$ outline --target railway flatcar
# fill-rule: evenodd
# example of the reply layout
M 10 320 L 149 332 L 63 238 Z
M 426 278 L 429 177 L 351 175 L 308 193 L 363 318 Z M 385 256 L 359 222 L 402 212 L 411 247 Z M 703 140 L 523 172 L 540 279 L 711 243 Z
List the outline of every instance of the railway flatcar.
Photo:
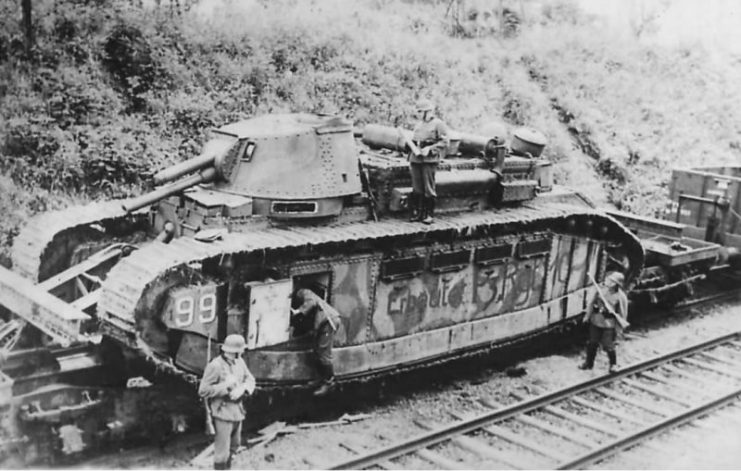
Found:
M 642 217 L 619 211 L 607 211 L 639 237 L 646 252 L 646 264 L 630 295 L 632 300 L 641 304 L 673 304 L 692 295 L 698 282 L 706 278 L 712 272 L 729 272 L 741 269 L 741 167 L 708 167 L 680 168 L 673 170 L 669 186 L 670 204 L 661 218 Z

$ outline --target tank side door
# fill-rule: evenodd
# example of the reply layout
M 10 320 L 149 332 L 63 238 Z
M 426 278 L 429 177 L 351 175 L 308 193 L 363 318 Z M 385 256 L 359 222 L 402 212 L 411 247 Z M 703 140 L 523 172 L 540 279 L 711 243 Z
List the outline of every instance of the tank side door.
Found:
M 246 291 L 248 316 L 246 340 L 248 349 L 252 349 L 282 343 L 288 341 L 290 336 L 290 305 L 292 289 L 292 280 L 277 280 L 266 282 L 250 282 L 245 285 Z

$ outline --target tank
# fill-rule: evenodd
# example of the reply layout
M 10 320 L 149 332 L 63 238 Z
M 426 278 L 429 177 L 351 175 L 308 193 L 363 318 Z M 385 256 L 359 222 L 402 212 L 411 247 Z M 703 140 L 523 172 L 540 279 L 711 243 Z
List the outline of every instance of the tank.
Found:
M 450 360 L 559 328 L 580 318 L 594 287 L 590 279 L 602 280 L 607 270 L 620 269 L 630 283 L 642 269 L 644 254 L 640 241 L 613 217 L 593 207 L 581 194 L 553 184 L 552 164 L 540 156 L 545 143 L 539 132 L 519 132 L 516 153 L 501 138 L 458 131 L 437 171 L 438 202 L 435 223 L 429 226 L 407 220 L 411 185 L 406 153 L 410 131 L 376 124 L 358 128 L 342 117 L 310 114 L 283 114 L 256 117 L 216 129 L 200 155 L 157 173 L 152 181 L 157 188 L 135 199 L 104 202 L 38 215 L 14 239 L 12 273 L 0 272 L 0 303 L 13 311 L 42 313 L 23 317 L 35 332 L 17 341 L 28 348 L 53 345 L 90 346 L 86 354 L 98 367 L 116 364 L 117 375 L 156 383 L 155 372 L 195 385 L 209 359 L 218 353 L 220 342 L 231 333 L 244 334 L 249 349 L 243 355 L 263 394 L 311 385 L 319 377 L 311 352 L 311 331 L 290 318 L 292 295 L 299 287 L 314 290 L 338 310 L 342 321 L 335 339 L 334 360 L 338 384 L 353 382 Z

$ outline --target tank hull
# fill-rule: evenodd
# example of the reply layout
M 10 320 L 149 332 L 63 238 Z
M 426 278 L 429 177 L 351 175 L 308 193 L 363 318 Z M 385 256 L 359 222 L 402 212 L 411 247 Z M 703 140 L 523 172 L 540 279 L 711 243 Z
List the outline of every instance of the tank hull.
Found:
M 342 325 L 335 337 L 335 370 L 340 379 L 352 379 L 412 364 L 422 364 L 526 336 L 579 316 L 592 292 L 587 273 L 599 279 L 606 269 L 608 251 L 618 245 L 629 254 L 631 272 L 638 272 L 643 252 L 637 240 L 612 219 L 586 205 L 574 194 L 555 192 L 519 206 L 492 211 L 442 215 L 433 227 L 398 220 L 372 221 L 316 226 L 271 227 L 224 234 L 221 239 L 203 242 L 188 238 L 174 239 L 170 244 L 150 243 L 115 265 L 103 286 L 98 313 L 106 335 L 164 365 L 172 359 L 176 368 L 198 377 L 210 356 L 218 353 L 218 340 L 231 333 L 245 334 L 250 348 L 244 357 L 261 385 L 308 384 L 317 377 L 309 335 L 302 335 L 289 320 L 290 294 L 306 282 L 321 285 L 328 300 L 341 313 Z M 169 311 L 167 306 L 198 306 L 213 296 L 213 313 Z

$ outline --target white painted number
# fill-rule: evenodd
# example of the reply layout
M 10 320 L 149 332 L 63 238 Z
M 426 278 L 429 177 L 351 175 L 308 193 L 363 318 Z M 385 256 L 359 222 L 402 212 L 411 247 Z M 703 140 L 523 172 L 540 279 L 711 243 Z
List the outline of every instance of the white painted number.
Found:
M 193 296 L 184 296 L 177 300 L 175 312 L 175 323 L 177 327 L 185 327 L 189 326 L 193 323 L 195 312 L 195 304 Z M 216 318 L 216 309 L 217 305 L 215 293 L 208 293 L 201 296 L 198 305 L 198 319 L 200 323 L 205 324 L 213 322 Z
M 194 311 L 193 308 L 194 305 L 193 298 L 188 296 L 178 299 L 176 306 L 176 325 L 179 327 L 186 327 L 192 324 Z
M 216 297 L 215 293 L 209 293 L 202 296 L 200 300 L 200 308 L 199 319 L 201 323 L 209 323 L 215 320 L 216 316 Z

